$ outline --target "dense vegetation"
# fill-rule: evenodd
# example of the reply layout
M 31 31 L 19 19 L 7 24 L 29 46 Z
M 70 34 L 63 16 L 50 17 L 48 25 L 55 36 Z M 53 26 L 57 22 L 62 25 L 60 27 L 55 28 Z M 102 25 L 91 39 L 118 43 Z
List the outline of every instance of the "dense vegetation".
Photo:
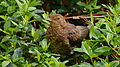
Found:
M 120 0 L 106 0 L 108 1 L 100 0 L 0 0 L 0 67 L 67 67 L 65 66 L 72 67 L 120 67 L 120 15 Z M 56 13 L 60 13 L 63 15 L 74 16 L 78 16 L 83 15 L 89 18 L 76 18 L 68 19 L 68 21 L 76 25 L 88 25 L 86 24 L 90 23 L 93 25 L 90 30 L 89 40 L 83 40 L 81 46 L 81 48 L 75 48 L 74 51 L 76 51 L 76 54 L 71 56 L 67 58 L 65 57 L 62 61 L 60 60 L 61 56 L 62 55 L 52 53 L 50 48 L 49 50 L 49 48 L 50 44 L 47 39 L 46 36 L 46 31 L 49 26 L 49 22 L 45 20 L 43 20 L 47 18 L 51 15 Z M 94 15 L 98 15 L 96 19 Z

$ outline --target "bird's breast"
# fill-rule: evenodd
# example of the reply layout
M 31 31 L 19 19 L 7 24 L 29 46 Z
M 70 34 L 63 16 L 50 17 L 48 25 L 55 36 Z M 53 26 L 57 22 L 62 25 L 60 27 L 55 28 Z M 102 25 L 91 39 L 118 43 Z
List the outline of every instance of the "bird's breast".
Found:
M 67 33 L 66 35 L 67 32 L 63 29 L 61 27 L 57 26 L 58 27 L 50 27 L 47 31 L 47 37 L 51 40 L 58 40 L 56 39 L 62 40 L 63 38 L 67 37 Z

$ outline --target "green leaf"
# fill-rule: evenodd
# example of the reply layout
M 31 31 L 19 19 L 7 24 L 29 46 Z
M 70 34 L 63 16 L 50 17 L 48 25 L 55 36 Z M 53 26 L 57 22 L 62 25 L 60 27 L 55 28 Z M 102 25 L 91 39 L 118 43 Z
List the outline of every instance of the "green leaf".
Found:
M 83 52 L 82 48 L 75 48 L 72 50 L 79 52 Z
M 37 10 L 32 11 L 35 13 L 43 13 L 43 10 L 35 9 Z
M 109 63 L 110 65 L 110 67 L 118 67 L 119 64 L 120 66 L 120 62 L 118 61 L 113 61 Z
M 102 46 L 104 47 L 97 48 L 95 51 L 95 52 L 102 53 L 108 51 L 110 51 L 111 48 L 107 46 Z
M 4 30 L 8 30 L 10 28 L 11 24 L 11 23 L 12 22 L 8 21 L 6 22 L 5 22 L 4 26 Z
M 16 26 L 18 26 L 18 24 L 13 21 L 10 21 Z
M 5 44 L 4 44 L 0 43 L 0 47 L 6 50 L 7 52 L 8 48 Z
M 21 0 L 16 0 L 17 3 L 19 7 L 20 11 L 20 12 L 25 13 L 23 12 L 27 11 L 28 5 L 26 2 L 26 0 L 23 0 L 19 1 Z
M 32 65 L 34 67 L 35 67 L 39 64 L 34 62 L 33 62 Z
M 29 5 L 30 7 L 38 5 L 40 5 L 40 1 L 38 0 L 31 0 L 33 1 L 29 1 Z
M 120 46 L 120 36 L 116 37 L 114 37 L 114 38 L 111 42 L 111 44 L 115 47 Z
M 111 48 L 107 46 L 103 46 L 103 47 L 98 48 L 94 51 L 97 52 L 102 52 L 109 51 Z
M 16 7 L 14 6 L 9 6 L 7 9 L 7 11 L 9 14 L 15 12 Z
M 86 60 L 88 60 L 90 58 L 87 54 L 83 54 L 83 58 Z
M 90 35 L 89 35 L 91 39 L 94 35 L 94 26 L 91 26 L 90 31 Z
M 41 54 L 38 50 L 34 49 L 37 53 L 37 58 L 38 62 L 40 62 L 41 56 Z
M 85 7 L 86 5 L 86 4 L 80 1 L 76 3 L 78 4 L 77 5 Z
M 36 30 L 34 34 L 34 38 L 36 41 L 39 37 L 39 30 Z
M 21 58 L 13 59 L 12 60 L 13 62 L 17 62 L 24 59 L 24 57 L 19 57 Z
M 111 28 L 111 25 L 108 23 L 106 23 L 106 29 L 111 32 L 113 32 Z
M 89 63 L 83 63 L 78 66 L 80 67 L 94 67 Z
M 2 63 L 2 67 L 6 67 L 11 61 L 10 60 L 8 61 L 3 61 Z
M 17 65 L 11 63 L 6 67 L 17 67 Z
M 40 43 L 40 44 L 45 52 L 46 51 L 47 51 L 48 48 L 50 44 L 51 43 L 47 44 L 47 39 L 43 39 Z
M 4 42 L 10 39 L 12 37 L 8 35 L 6 37 L 5 35 L 1 42 Z
M 107 33 L 107 42 L 111 42 L 109 41 L 113 40 L 113 34 L 109 33 Z
M 82 49 L 85 53 L 91 57 L 96 57 L 98 56 L 94 54 L 89 44 L 91 44 L 89 42 L 85 41 L 84 41 L 82 43 Z
M 4 58 L 4 56 L 0 55 L 0 60 L 3 60 Z
M 118 53 L 120 54 L 120 49 L 118 49 Z
M 119 27 L 115 27 L 115 31 L 118 33 L 120 33 L 120 25 Z
M 43 14 L 42 13 L 42 17 L 46 19 L 49 17 L 49 13 L 48 12 Z
M 12 56 L 13 61 L 15 59 L 21 58 L 22 56 L 22 49 L 21 48 L 17 48 L 14 50 L 14 54 Z
M 2 6 L 6 7 L 10 6 L 9 5 L 7 2 L 3 1 L 1 3 Z
M 82 43 L 82 48 L 84 52 L 90 56 L 92 54 L 92 50 L 88 43 L 85 41 L 83 42 Z
M 36 9 L 36 7 L 29 7 L 28 10 L 31 11 Z
M 5 19 L 3 20 L 7 20 L 7 16 L 1 15 L 0 14 L 0 18 Z
M 1 29 L 0 30 L 0 31 L 8 35 L 11 34 Z
M 52 61 L 53 59 L 53 63 L 51 67 L 66 67 L 65 64 L 66 63 L 60 62 L 59 63 L 58 59 L 52 56 L 51 59 Z
M 117 0 L 119 4 L 120 4 L 120 0 Z
M 98 61 L 95 65 L 94 67 L 106 67 L 104 64 Z
M 90 38 L 92 38 L 92 37 L 96 39 L 98 39 L 102 36 L 99 35 L 101 34 L 99 30 L 94 26 L 92 26 L 90 30 Z
M 30 20 L 30 17 L 26 15 L 25 14 L 25 18 L 27 21 Z
M 33 36 L 33 38 L 35 34 L 35 30 L 33 26 L 32 28 L 31 32 L 31 36 Z

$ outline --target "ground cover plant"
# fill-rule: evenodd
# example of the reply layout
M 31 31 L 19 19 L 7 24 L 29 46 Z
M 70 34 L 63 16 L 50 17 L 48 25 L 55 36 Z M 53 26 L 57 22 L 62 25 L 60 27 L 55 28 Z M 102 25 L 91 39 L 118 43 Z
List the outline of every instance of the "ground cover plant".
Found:
M 84 0 L 86 1 L 80 0 L 50 0 L 52 1 L 44 0 L 0 0 L 0 67 L 120 67 L 120 15 L 119 17 L 120 11 L 120 0 L 108 0 L 104 2 L 103 1 L 105 0 Z M 63 16 L 68 14 L 69 19 L 66 19 L 71 23 L 77 25 L 85 25 L 92 24 L 89 35 L 89 39 L 85 40 L 83 40 L 80 48 L 74 48 L 75 54 L 70 56 L 71 57 L 64 57 L 64 58 L 59 54 L 52 53 L 52 51 L 49 47 L 51 44 L 46 37 L 46 30 L 47 30 L 49 26 L 49 22 L 44 19 L 48 18 L 50 15 L 58 13 L 59 13 L 63 15 Z M 61 56 L 63 59 L 65 60 L 61 60 Z M 85 18 L 81 18 L 81 16 L 83 17 Z M 77 17 L 79 16 L 80 18 Z

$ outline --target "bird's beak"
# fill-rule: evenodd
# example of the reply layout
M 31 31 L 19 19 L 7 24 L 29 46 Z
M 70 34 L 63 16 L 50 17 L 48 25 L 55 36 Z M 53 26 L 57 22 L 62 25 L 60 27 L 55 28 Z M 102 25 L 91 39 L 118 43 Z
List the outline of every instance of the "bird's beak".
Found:
M 45 19 L 45 20 L 49 21 L 53 21 L 49 18 Z

